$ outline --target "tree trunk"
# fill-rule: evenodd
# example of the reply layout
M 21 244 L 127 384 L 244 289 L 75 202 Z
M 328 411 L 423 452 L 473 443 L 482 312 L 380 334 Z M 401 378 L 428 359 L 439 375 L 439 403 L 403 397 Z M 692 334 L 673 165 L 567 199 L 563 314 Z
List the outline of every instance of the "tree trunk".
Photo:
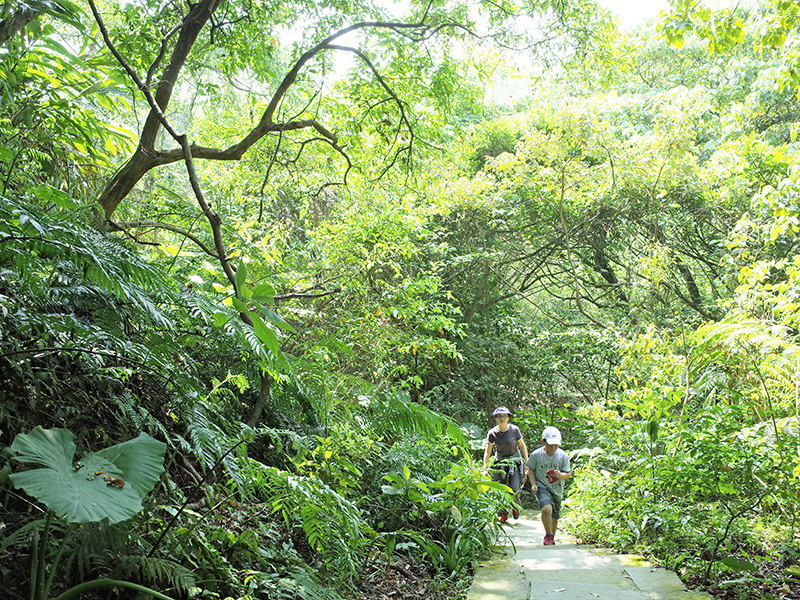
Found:
M 605 248 L 594 247 L 594 268 L 599 275 L 613 288 L 619 300 L 623 305 L 628 306 L 629 302 L 628 298 L 613 269 L 609 263 L 605 252 Z
M 256 428 L 262 417 L 264 408 L 269 400 L 271 391 L 272 377 L 268 374 L 264 373 L 261 377 L 261 386 L 258 398 L 256 403 L 253 407 L 250 415 L 247 421 L 247 425 L 252 428 Z
M 151 110 L 142 129 L 139 145 L 135 153 L 110 181 L 101 194 L 98 201 L 103 210 L 106 220 L 110 219 L 122 201 L 149 170 L 161 163 L 158 159 L 159 152 L 155 150 L 155 145 L 161 125 L 155 110 Z M 165 113 L 182 68 L 200 32 L 224 0 L 202 0 L 196 4 L 190 5 L 191 9 L 183 21 L 177 41 L 171 53 L 169 62 L 158 80 L 154 97 L 157 105 Z

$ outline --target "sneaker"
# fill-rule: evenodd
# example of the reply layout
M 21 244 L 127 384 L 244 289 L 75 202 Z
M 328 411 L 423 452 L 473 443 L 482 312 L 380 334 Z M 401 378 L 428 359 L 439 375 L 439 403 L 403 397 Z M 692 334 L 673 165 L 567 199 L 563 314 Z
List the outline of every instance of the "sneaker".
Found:
M 520 512 L 517 510 L 513 510 L 513 518 L 515 519 L 519 519 L 520 515 Z
M 505 524 L 507 522 L 508 516 L 507 514 L 503 514 L 499 516 L 499 519 L 501 524 Z
M 543 545 L 555 545 L 554 536 L 554 534 L 546 534 L 543 541 Z

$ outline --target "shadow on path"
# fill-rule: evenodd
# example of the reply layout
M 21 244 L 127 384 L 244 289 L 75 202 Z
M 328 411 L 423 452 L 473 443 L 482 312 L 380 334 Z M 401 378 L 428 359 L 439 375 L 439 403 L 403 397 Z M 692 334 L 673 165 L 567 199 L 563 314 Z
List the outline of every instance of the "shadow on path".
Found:
M 505 529 L 510 539 L 506 540 L 505 555 L 501 553 L 492 559 L 478 564 L 473 582 L 466 600 L 708 600 L 712 597 L 703 592 L 688 591 L 674 572 L 661 568 L 653 568 L 639 556 L 614 554 L 610 551 L 592 546 L 579 545 L 568 535 L 558 534 L 555 547 L 542 545 L 544 533 L 537 511 L 524 511 L 519 520 L 510 520 Z

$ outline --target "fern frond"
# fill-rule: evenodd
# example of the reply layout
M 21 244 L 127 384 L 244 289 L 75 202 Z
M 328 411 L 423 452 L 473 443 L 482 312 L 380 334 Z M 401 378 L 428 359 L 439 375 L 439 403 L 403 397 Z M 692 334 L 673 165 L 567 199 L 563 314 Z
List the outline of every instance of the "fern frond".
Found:
M 229 432 L 227 428 L 234 428 L 227 420 L 224 425 L 216 421 L 225 418 L 204 402 L 199 402 L 192 409 L 187 419 L 188 423 L 187 428 L 194 451 L 206 469 L 213 469 L 219 461 L 243 497 L 248 497 L 250 493 L 248 485 L 248 471 L 242 466 L 247 464 L 246 447 L 241 443 L 243 439 L 253 438 L 255 431 L 240 423 L 233 431 Z
M 134 549 L 138 540 L 129 530 L 120 527 L 110 526 L 102 522 L 87 524 L 75 529 L 69 538 L 67 547 L 61 562 L 60 572 L 66 574 L 68 579 L 77 579 L 81 580 L 108 572 L 110 563 L 118 556 L 126 555 Z
M 93 287 L 115 299 L 128 304 L 160 325 L 170 324 L 171 320 L 165 311 L 157 308 L 151 298 L 160 303 L 174 303 L 178 297 L 175 283 L 154 266 L 143 260 L 135 250 L 111 235 L 92 229 L 65 212 L 33 213 L 31 208 L 0 197 L 0 260 L 0 264 L 8 260 L 14 263 L 13 275 L 24 293 L 27 289 L 45 292 L 49 290 L 89 282 Z M 102 299 L 102 294 L 93 294 L 95 302 Z M 45 302 L 49 299 L 45 293 Z
M 392 439 L 413 434 L 418 434 L 432 438 L 444 436 L 449 438 L 463 449 L 468 451 L 470 442 L 468 438 L 453 420 L 422 405 L 411 401 L 407 393 L 396 393 L 392 394 L 380 394 L 369 405 L 370 417 L 374 427 L 378 427 L 380 432 L 388 438 Z
M 197 581 L 193 572 L 187 568 L 175 562 L 160 558 L 141 556 L 121 556 L 116 559 L 111 574 L 111 578 L 139 582 L 149 586 L 156 585 L 163 589 L 173 588 L 183 593 L 188 593 L 192 587 L 196 586 Z
M 253 460 L 253 470 L 259 472 L 259 477 L 254 478 L 270 496 L 273 511 L 283 517 L 290 528 L 300 515 L 300 525 L 310 546 L 318 553 L 330 572 L 349 578 L 355 577 L 359 572 L 364 549 L 368 546 L 370 537 L 375 533 L 364 526 L 361 513 L 357 506 L 318 479 L 293 475 L 275 468 L 257 464 Z
M 140 403 L 138 398 L 125 389 L 119 394 L 112 395 L 108 397 L 108 402 L 114 405 L 124 417 L 126 417 L 133 431 L 143 431 L 153 436 L 158 436 L 164 439 L 170 439 L 170 433 L 162 423 L 157 419 Z
M 245 571 L 244 575 L 254 593 L 254 597 L 265 598 L 272 600 L 342 600 L 341 596 L 334 590 L 320 585 L 310 571 L 302 567 L 298 567 L 285 574 L 274 572 L 267 573 L 253 570 Z
M 172 311 L 178 300 L 175 283 L 126 244 L 106 233 L 91 229 L 68 213 L 61 211 L 46 212 L 0 197 L 0 287 L 5 292 L 0 309 L 7 317 L 0 322 L 0 353 L 41 348 L 47 353 L 65 354 L 94 368 L 114 368 L 121 364 L 134 364 L 173 379 L 186 379 L 185 365 L 176 366 L 173 358 L 178 349 L 173 335 L 159 332 L 174 332 L 175 320 Z

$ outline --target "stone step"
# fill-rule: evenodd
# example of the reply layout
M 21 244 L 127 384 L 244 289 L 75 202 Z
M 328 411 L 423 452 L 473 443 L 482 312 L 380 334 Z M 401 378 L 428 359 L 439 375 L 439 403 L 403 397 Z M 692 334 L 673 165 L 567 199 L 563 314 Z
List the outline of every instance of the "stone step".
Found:
M 643 567 L 628 567 L 623 570 L 633 581 L 639 589 L 650 591 L 661 591 L 665 592 L 678 591 L 687 591 L 679 577 L 673 572 L 663 568 Z
M 570 582 L 531 582 L 531 600 L 651 600 L 646 592 L 636 589 L 626 589 L 617 585 L 601 584 L 593 582 Z
M 546 549 L 521 550 L 516 553 L 513 560 L 530 570 L 584 569 L 599 569 L 604 568 L 621 570 L 628 567 L 648 567 L 647 562 L 638 555 L 616 555 L 578 548 L 563 548 L 557 546 L 553 547 L 543 547 Z
M 530 583 L 523 579 L 485 579 L 476 577 L 467 595 L 467 600 L 530 600 Z
M 545 570 L 524 570 L 524 577 L 534 585 L 543 582 L 583 583 L 590 582 L 603 585 L 616 585 L 623 588 L 636 589 L 632 580 L 619 571 L 605 568 L 598 569 L 567 569 Z
M 495 554 L 492 559 L 481 563 L 476 567 L 475 578 L 466 600 L 711 600 L 708 594 L 687 590 L 676 574 L 665 569 L 651 567 L 641 556 L 616 554 L 608 550 L 588 545 L 577 544 L 575 539 L 559 533 L 555 546 L 543 546 L 542 541 L 544 533 L 537 513 L 529 512 L 503 526 L 508 537 L 505 550 Z
M 481 563 L 475 567 L 475 578 L 481 577 L 485 579 L 514 578 L 525 579 L 525 575 L 521 566 L 514 561 L 510 560 L 504 561 L 493 561 L 489 563 Z

